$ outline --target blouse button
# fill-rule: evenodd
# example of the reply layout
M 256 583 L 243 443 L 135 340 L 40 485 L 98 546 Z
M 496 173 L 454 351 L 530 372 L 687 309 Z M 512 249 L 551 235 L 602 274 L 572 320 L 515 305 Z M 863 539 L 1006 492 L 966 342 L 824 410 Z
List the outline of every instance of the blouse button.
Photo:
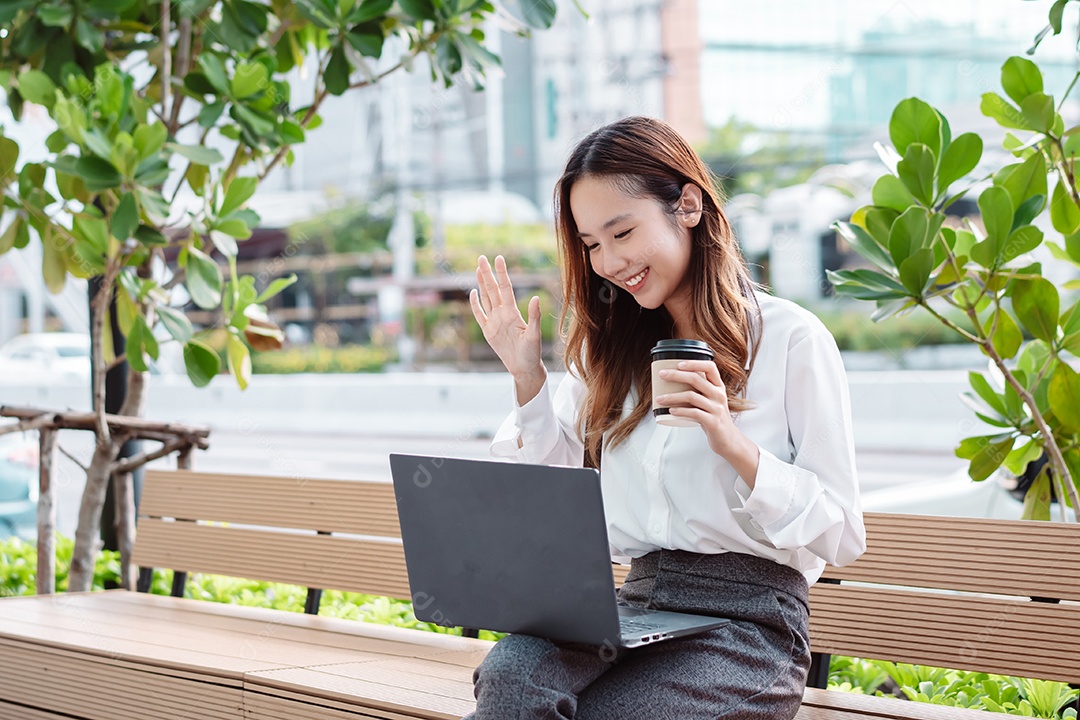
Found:
M 654 524 L 652 527 L 652 531 L 654 534 L 658 534 L 662 531 L 662 526 L 659 524 Z

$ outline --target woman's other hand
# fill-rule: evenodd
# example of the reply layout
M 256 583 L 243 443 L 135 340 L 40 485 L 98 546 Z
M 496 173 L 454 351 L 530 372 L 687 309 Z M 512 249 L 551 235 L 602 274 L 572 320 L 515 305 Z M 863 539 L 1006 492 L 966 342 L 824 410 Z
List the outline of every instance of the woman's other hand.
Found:
M 699 424 L 706 434 L 710 448 L 728 461 L 752 489 L 757 472 L 760 449 L 735 424 L 729 409 L 726 388 L 715 362 L 708 360 L 689 360 L 678 363 L 678 369 L 660 370 L 661 376 L 668 380 L 689 385 L 690 390 L 662 395 L 656 398 L 657 404 L 670 407 L 671 415 L 687 418 Z
M 473 289 L 470 293 L 470 304 L 474 315 L 483 332 L 485 339 L 518 383 L 532 385 L 538 378 L 541 386 L 546 375 L 541 358 L 540 297 L 531 297 L 528 308 L 528 322 L 523 318 L 517 306 L 511 281 L 506 267 L 505 258 L 496 255 L 494 270 L 485 255 L 478 258 L 477 279 L 479 290 Z

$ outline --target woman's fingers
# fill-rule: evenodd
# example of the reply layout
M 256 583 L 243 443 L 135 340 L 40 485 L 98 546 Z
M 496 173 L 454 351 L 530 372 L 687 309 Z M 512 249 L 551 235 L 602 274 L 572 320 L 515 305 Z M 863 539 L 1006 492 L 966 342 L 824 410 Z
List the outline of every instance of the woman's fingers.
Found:
M 512 284 L 510 279 L 505 260 L 500 254 L 495 259 L 496 280 L 498 288 L 500 294 L 501 304 L 508 305 L 516 305 L 515 301 Z
M 475 318 L 478 324 L 483 328 L 487 321 L 487 314 L 481 304 L 479 291 L 476 289 L 472 289 L 469 294 L 470 305 Z
M 490 312 L 490 308 L 499 306 L 505 304 L 501 295 L 498 283 L 492 269 L 491 265 L 486 257 L 482 255 L 478 261 L 477 275 L 483 302 L 483 307 Z

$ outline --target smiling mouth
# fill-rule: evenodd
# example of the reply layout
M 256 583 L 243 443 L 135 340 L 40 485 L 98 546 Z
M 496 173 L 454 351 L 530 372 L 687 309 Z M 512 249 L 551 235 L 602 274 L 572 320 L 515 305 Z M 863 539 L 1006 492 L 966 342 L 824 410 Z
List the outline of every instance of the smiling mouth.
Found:
M 645 278 L 649 272 L 649 268 L 646 268 L 636 275 L 626 280 L 624 283 L 628 289 L 632 289 L 638 286 Z

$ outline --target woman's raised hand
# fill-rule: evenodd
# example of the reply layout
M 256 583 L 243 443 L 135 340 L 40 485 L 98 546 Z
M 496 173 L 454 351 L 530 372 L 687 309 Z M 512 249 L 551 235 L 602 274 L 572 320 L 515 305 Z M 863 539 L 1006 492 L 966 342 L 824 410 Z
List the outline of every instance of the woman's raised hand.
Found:
M 518 380 L 541 376 L 545 373 L 541 358 L 540 304 L 538 296 L 531 297 L 528 308 L 528 323 L 522 316 L 517 306 L 512 286 L 503 256 L 496 256 L 494 270 L 485 255 L 478 258 L 477 277 L 479 290 L 473 289 L 470 293 L 470 303 L 475 318 L 482 329 L 485 339 L 501 360 L 508 371 Z

